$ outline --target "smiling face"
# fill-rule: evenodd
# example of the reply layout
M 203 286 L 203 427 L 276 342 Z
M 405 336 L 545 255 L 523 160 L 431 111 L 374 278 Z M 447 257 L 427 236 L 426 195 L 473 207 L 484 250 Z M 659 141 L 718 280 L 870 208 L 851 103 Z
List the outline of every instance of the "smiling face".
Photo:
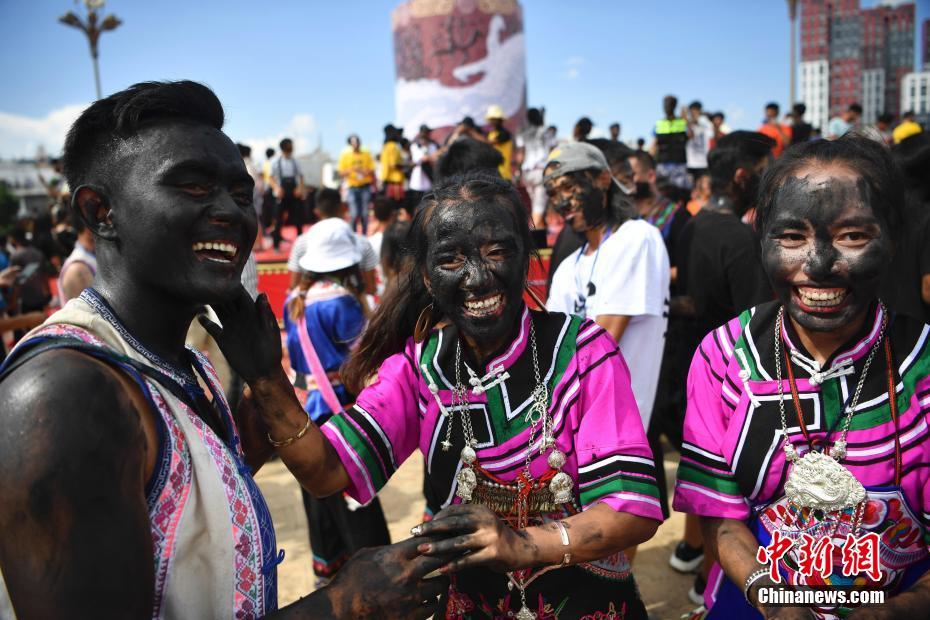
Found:
M 607 219 L 607 190 L 599 186 L 598 179 L 592 177 L 590 172 L 565 174 L 545 182 L 545 187 L 551 207 L 562 216 L 575 232 L 580 233 L 603 225 Z
M 131 279 L 134 286 L 146 286 L 185 301 L 198 304 L 220 302 L 240 287 L 240 274 L 248 258 L 257 230 L 256 216 L 252 204 L 253 183 L 234 144 L 221 132 L 205 125 L 178 122 L 144 129 L 123 145 L 126 151 L 121 158 L 123 170 L 119 183 L 109 196 L 116 239 L 106 251 L 107 270 L 119 279 Z
M 763 260 L 765 269 L 789 315 L 797 324 L 811 331 L 826 332 L 838 330 L 864 314 L 877 296 L 880 278 L 891 257 L 891 245 L 887 231 L 873 211 L 869 186 L 850 169 L 835 166 L 802 168 L 777 191 L 772 215 L 763 232 Z
M 528 266 L 527 249 L 517 229 L 512 210 L 497 202 L 483 201 L 438 205 L 426 225 L 428 245 L 425 278 L 437 306 L 444 316 L 455 324 L 472 345 L 485 352 L 494 350 L 503 344 L 512 331 L 522 307 L 522 292 Z

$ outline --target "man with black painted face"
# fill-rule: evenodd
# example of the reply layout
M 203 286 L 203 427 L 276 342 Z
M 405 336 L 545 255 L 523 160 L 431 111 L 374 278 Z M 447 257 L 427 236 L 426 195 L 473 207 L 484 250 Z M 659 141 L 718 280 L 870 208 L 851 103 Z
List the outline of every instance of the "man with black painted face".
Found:
M 667 302 L 670 278 L 669 260 L 661 235 L 657 229 L 644 220 L 632 218 L 632 208 L 612 176 L 606 160 L 598 149 L 587 143 L 571 143 L 552 150 L 545 172 L 545 183 L 554 209 L 561 214 L 574 232 L 584 236 L 584 244 L 564 260 L 553 275 L 547 306 L 549 310 L 587 317 L 595 321 L 613 336 L 630 368 L 634 393 L 644 427 L 648 427 L 654 401 L 667 321 Z
M 73 191 L 72 207 L 95 235 L 98 264 L 96 283 L 28 335 L 0 368 L 0 531 L 0 617 L 224 618 L 429 617 L 441 584 L 424 584 L 419 577 L 442 565 L 441 559 L 416 558 L 416 541 L 364 552 L 348 564 L 329 587 L 277 612 L 276 565 L 281 561 L 268 509 L 252 476 L 272 451 L 263 429 L 247 421 L 254 398 L 244 400 L 234 419 L 210 362 L 183 344 L 189 324 L 207 303 L 226 315 L 229 307 L 261 308 L 266 314 L 260 331 L 240 335 L 247 342 L 267 336 L 245 356 L 232 355 L 233 366 L 260 398 L 266 381 L 255 369 L 281 360 L 280 333 L 264 295 L 254 303 L 239 281 L 258 229 L 252 199 L 253 182 L 234 143 L 221 131 L 225 112 L 214 94 L 202 84 L 187 82 L 141 83 L 91 104 L 71 127 L 65 146 L 65 171 Z M 211 335 L 222 335 L 218 327 L 209 323 Z
M 446 597 L 445 617 L 463 619 L 479 613 L 495 617 L 539 618 L 559 607 L 564 618 L 623 612 L 627 619 L 645 619 L 646 613 L 622 550 L 649 538 L 663 517 L 653 484 L 655 473 L 630 387 L 629 374 L 610 335 L 591 321 L 554 312 L 530 311 L 522 299 L 532 250 L 527 214 L 512 184 L 494 175 L 474 173 L 448 180 L 425 197 L 413 220 L 407 238 L 408 263 L 372 318 L 341 378 L 351 390 L 361 388 L 356 403 L 317 429 L 291 401 L 259 409 L 284 462 L 314 495 L 327 495 L 343 490 L 362 503 L 370 500 L 414 450 L 419 449 L 426 460 L 427 483 L 443 504 L 433 520 L 414 528 L 422 554 L 449 558 L 441 571 L 455 576 Z M 237 331 L 259 319 L 245 312 L 222 315 L 226 330 Z
M 756 223 L 761 234 L 764 269 L 777 294 L 777 300 L 751 308 L 706 336 L 695 356 L 688 379 L 689 398 L 675 508 L 700 517 L 706 543 L 719 559 L 709 582 L 716 587 L 705 595 L 710 618 L 923 618 L 930 603 L 930 555 L 925 536 L 930 523 L 930 498 L 925 470 L 930 458 L 930 430 L 925 423 L 930 385 L 930 326 L 888 310 L 877 295 L 881 278 L 902 231 L 903 183 L 885 147 L 868 138 L 847 136 L 837 140 L 810 142 L 790 148 L 763 178 Z M 875 534 L 877 574 L 867 578 L 848 563 L 848 548 L 826 573 L 814 577 L 818 586 L 881 589 L 887 594 L 884 605 L 859 608 L 853 603 L 802 608 L 772 608 L 760 603 L 759 588 L 772 585 L 769 569 L 758 561 L 756 552 L 777 534 L 795 542 L 801 533 L 833 543 L 836 555 L 866 534 Z M 795 543 L 777 563 L 781 577 L 790 587 L 812 582 L 799 571 L 803 545 Z

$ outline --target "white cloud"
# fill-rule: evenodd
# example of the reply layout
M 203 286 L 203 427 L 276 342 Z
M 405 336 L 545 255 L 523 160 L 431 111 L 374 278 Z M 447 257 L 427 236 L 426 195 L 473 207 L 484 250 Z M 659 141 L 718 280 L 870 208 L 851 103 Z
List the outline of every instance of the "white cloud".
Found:
M 291 138 L 294 143 L 294 151 L 296 155 L 308 153 L 315 148 L 315 143 L 311 143 L 311 136 L 316 130 L 316 123 L 314 117 L 310 114 L 296 114 L 291 119 L 286 128 L 278 134 L 268 136 L 248 138 L 240 141 L 252 148 L 252 156 L 254 160 L 261 161 L 264 157 L 264 153 L 267 148 L 272 148 L 279 152 L 279 142 L 286 137 Z
M 563 65 L 567 69 L 559 76 L 563 79 L 568 80 L 576 80 L 580 75 L 580 67 L 586 63 L 586 59 L 581 56 L 571 56 L 563 61 Z
M 565 60 L 563 64 L 567 66 L 580 66 L 586 63 L 586 59 L 581 56 L 572 56 Z
M 37 118 L 9 113 L 0 111 L 0 158 L 30 158 L 35 157 L 40 148 L 52 155 L 60 154 L 67 131 L 88 104 L 71 104 L 51 111 L 43 118 Z
M 578 67 L 571 67 L 563 74 L 563 78 L 569 80 L 573 80 L 578 78 L 580 74 Z

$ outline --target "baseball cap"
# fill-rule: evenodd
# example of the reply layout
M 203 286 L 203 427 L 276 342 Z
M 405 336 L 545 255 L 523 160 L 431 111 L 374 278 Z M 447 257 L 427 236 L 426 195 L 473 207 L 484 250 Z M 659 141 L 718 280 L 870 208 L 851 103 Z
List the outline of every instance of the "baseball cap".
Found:
M 505 119 L 505 115 L 503 110 L 501 106 L 495 104 L 489 106 L 485 117 L 486 120 L 499 119 Z
M 549 171 L 544 178 L 544 183 L 551 180 L 572 172 L 587 170 L 610 170 L 605 156 L 599 149 L 587 143 L 581 142 L 570 142 L 558 146 L 550 152 L 545 169 Z
M 362 258 L 361 242 L 345 221 L 339 218 L 327 218 L 312 226 L 306 234 L 306 250 L 304 254 L 299 260 L 299 266 L 302 270 L 317 273 L 329 273 L 343 269 L 359 263 Z

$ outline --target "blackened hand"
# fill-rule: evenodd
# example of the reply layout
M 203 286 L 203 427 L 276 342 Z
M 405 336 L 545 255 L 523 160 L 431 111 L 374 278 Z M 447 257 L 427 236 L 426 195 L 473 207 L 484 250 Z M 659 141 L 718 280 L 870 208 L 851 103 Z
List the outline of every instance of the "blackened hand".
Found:
M 203 316 L 198 317 L 204 327 L 216 341 L 225 357 L 232 367 L 243 379 L 250 384 L 257 379 L 271 376 L 282 371 L 281 366 L 282 352 L 280 330 L 276 319 L 265 294 L 261 294 L 254 302 L 242 286 L 229 302 L 212 306 L 222 324 L 222 328 Z
M 417 545 L 423 540 L 414 538 L 388 546 L 366 549 L 356 553 L 338 573 L 327 589 L 335 618 L 385 618 L 416 619 L 442 616 L 438 607 L 438 597 L 448 589 L 448 581 L 441 577 L 426 579 L 422 578 L 441 567 L 449 558 L 418 556 Z
M 534 566 L 537 550 L 524 531 L 516 531 L 504 523 L 489 508 L 478 505 L 452 505 L 438 513 L 433 520 L 419 526 L 419 535 L 443 538 L 437 541 L 422 542 L 418 550 L 427 556 L 453 555 L 457 557 L 443 566 L 442 572 L 453 572 L 477 566 L 486 566 L 501 573 Z

